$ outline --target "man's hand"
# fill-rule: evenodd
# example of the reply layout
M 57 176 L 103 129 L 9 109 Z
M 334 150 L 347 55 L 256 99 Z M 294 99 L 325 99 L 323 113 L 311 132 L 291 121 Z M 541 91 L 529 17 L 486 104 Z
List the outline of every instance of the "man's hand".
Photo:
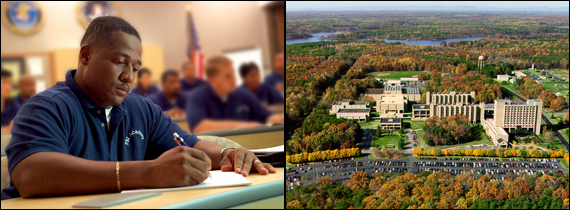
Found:
M 271 115 L 267 120 L 267 123 L 282 124 L 284 124 L 284 114 L 275 114 Z
M 185 115 L 184 111 L 175 107 L 168 111 L 165 111 L 164 114 L 167 114 L 165 115 L 172 117 L 170 118 L 183 117 Z
M 258 172 L 263 175 L 270 173 L 277 173 L 273 166 L 268 163 L 261 163 L 256 157 L 253 152 L 244 149 L 243 147 L 232 149 L 225 149 L 221 163 L 221 172 L 234 171 L 240 173 L 244 176 L 248 176 L 250 171 L 252 169 Z
M 258 127 L 263 125 L 263 124 L 256 122 L 243 122 L 236 125 L 237 126 L 233 129 L 241 128 Z
M 275 86 L 276 89 L 279 90 L 283 90 L 284 86 L 283 87 L 283 83 L 277 83 Z
M 178 146 L 165 152 L 156 159 L 151 161 L 149 172 L 150 179 L 153 182 L 152 187 L 158 188 L 188 186 L 195 185 L 203 182 L 208 177 L 209 171 L 211 168 L 211 160 L 203 151 L 185 146 Z

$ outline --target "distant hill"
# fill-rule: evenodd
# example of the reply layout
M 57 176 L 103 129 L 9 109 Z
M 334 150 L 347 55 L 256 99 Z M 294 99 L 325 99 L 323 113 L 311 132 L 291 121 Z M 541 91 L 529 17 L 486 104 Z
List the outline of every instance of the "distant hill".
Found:
M 554 7 L 556 8 L 542 7 L 518 8 L 490 7 L 461 6 L 355 6 L 351 7 L 349 6 L 347 7 L 327 7 L 313 8 L 291 9 L 288 8 L 287 11 L 354 11 L 450 11 L 473 12 L 529 12 L 533 13 L 535 12 L 542 13 L 546 12 L 553 13 L 569 13 L 569 7 Z

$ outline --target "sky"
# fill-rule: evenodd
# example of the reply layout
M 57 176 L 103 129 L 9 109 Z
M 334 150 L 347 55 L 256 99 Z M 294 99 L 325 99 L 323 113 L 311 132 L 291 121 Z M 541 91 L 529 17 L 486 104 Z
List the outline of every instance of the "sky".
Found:
M 306 1 L 302 2 L 296 1 L 286 1 L 286 7 L 287 11 L 291 11 L 308 8 L 344 7 L 348 6 L 352 7 L 363 6 L 436 6 L 440 5 L 449 6 L 466 6 L 489 7 L 518 8 L 547 7 L 569 7 L 569 1 L 520 1 L 516 2 L 510 1 L 382 1 L 378 2 L 362 1 L 352 1 L 348 2 L 344 1 L 317 2 Z

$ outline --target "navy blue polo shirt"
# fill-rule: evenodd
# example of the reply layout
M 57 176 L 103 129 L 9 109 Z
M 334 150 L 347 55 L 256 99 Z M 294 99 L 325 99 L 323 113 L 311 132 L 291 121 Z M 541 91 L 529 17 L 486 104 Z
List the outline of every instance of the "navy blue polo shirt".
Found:
M 184 110 L 185 109 L 186 101 L 188 97 L 188 93 L 181 91 L 179 93 L 173 104 L 170 103 L 166 97 L 163 91 L 159 91 L 159 92 L 153 94 L 148 97 L 150 99 L 164 111 L 168 111 L 173 108 L 176 107 L 182 110 Z
M 240 88 L 246 91 L 250 91 L 253 94 L 263 103 L 270 105 L 280 104 L 284 104 L 284 100 L 281 94 L 274 88 L 262 83 L 263 84 L 260 84 L 255 93 L 254 93 L 243 84 Z
M 19 93 L 15 98 L 16 101 L 21 107 L 25 101 L 21 96 Z
M 263 83 L 269 86 L 274 88 L 275 90 L 275 86 L 279 83 L 284 83 L 285 81 L 284 75 L 279 74 L 275 72 L 272 72 L 271 74 L 266 77 Z
M 226 103 L 224 102 L 217 96 L 209 83 L 196 89 L 189 94 L 186 106 L 186 114 L 191 132 L 203 119 L 218 120 L 229 120 L 256 121 L 261 123 L 265 123 L 271 114 L 251 92 L 238 88 L 233 92 L 228 95 Z
M 7 126 L 9 125 L 12 120 L 13 120 L 17 113 L 20 108 L 20 106 L 18 102 L 14 99 L 13 98 L 11 99 L 6 99 L 5 104 L 4 110 L 1 113 L 1 125 L 2 127 Z
M 181 87 L 182 91 L 191 91 L 198 87 L 204 85 L 208 83 L 206 81 L 199 78 L 195 78 L 193 83 L 191 83 L 186 79 L 188 78 L 182 78 L 181 81 Z
M 131 90 L 131 93 L 135 93 L 140 95 L 144 97 L 148 97 L 148 96 L 153 94 L 157 92 L 159 92 L 159 90 L 156 86 L 151 84 L 146 91 L 143 91 L 143 90 L 136 87 Z
M 137 94 L 129 94 L 120 105 L 113 106 L 111 113 L 110 131 L 107 131 L 107 122 L 104 108 L 96 106 L 79 88 L 73 79 L 77 70 L 71 70 L 66 73 L 66 82 L 59 82 L 54 86 L 28 99 L 22 107 L 22 111 L 15 117 L 12 132 L 12 138 L 6 149 L 10 173 L 21 160 L 32 154 L 45 151 L 63 153 L 90 160 L 101 161 L 138 161 L 155 159 L 164 152 L 177 146 L 173 139 L 173 133 L 176 132 L 184 138 L 189 146 L 194 146 L 199 140 L 196 136 L 183 130 L 167 116 L 162 113 L 161 109 L 149 100 Z M 2 190 L 1 196 L 2 200 L 21 196 L 11 181 L 9 187 Z

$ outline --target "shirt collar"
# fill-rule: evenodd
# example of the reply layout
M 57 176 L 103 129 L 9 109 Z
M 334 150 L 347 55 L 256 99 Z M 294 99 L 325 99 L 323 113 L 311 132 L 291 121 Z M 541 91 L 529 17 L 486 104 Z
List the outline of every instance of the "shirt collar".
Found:
M 84 110 L 92 112 L 95 111 L 105 111 L 105 107 L 99 107 L 96 105 L 94 103 L 88 96 L 84 94 L 82 90 L 79 88 L 74 80 L 74 77 L 77 71 L 78 70 L 75 69 L 67 71 L 66 76 L 65 82 L 66 86 L 68 86 L 75 95 L 81 104 Z M 124 100 L 123 101 L 120 105 L 113 106 L 117 111 L 122 112 L 125 107 Z

